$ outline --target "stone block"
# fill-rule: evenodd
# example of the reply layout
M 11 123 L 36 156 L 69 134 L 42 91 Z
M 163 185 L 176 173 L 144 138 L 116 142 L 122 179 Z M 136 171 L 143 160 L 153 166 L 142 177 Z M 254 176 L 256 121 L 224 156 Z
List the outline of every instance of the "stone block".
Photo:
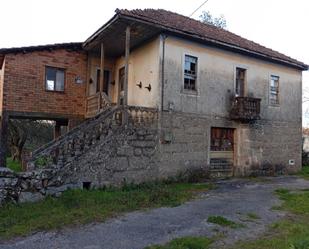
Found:
M 19 203 L 32 202 L 36 202 L 42 200 L 44 198 L 42 194 L 39 192 L 21 192 L 19 196 L 18 201 Z

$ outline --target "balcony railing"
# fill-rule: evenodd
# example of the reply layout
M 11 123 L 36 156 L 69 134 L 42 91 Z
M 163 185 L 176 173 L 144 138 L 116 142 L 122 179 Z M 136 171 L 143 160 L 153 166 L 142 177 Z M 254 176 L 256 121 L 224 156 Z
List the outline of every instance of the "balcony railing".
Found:
M 111 102 L 110 98 L 103 92 L 100 94 L 99 92 L 91 96 L 87 97 L 86 104 L 86 117 L 89 118 L 90 118 L 98 114 L 103 111 L 107 110 L 112 105 Z M 100 99 L 101 96 L 101 101 Z
M 245 121 L 243 122 L 250 121 L 260 119 L 260 105 L 261 99 L 257 98 L 249 97 L 236 97 L 232 99 L 230 114 L 230 118 L 234 120 Z

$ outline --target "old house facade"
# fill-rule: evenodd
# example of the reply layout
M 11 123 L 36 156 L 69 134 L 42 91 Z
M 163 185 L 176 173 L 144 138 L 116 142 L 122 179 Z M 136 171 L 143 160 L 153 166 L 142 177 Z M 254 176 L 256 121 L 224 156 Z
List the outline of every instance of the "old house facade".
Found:
M 116 10 L 116 15 L 83 43 L 61 44 L 0 50 L 1 77 L 0 104 L 2 112 L 1 125 L 1 163 L 4 164 L 7 119 L 11 117 L 49 119 L 57 121 L 56 130 L 62 125 L 67 125 L 71 128 L 81 124 L 56 140 L 34 152 L 32 162 L 35 168 L 35 159 L 39 156 L 50 158 L 46 166 L 59 169 L 66 167 L 75 172 L 71 182 L 90 182 L 97 186 L 125 180 L 139 182 L 144 180 L 172 176 L 187 169 L 206 167 L 214 176 L 251 175 L 270 174 L 297 171 L 301 166 L 301 128 L 302 70 L 309 70 L 306 64 L 238 36 L 232 33 L 168 11 L 147 9 L 143 10 Z

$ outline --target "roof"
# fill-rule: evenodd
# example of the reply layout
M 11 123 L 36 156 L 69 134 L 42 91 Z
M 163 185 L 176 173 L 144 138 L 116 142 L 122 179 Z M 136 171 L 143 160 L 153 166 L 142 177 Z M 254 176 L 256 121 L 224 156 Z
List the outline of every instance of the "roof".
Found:
M 309 66 L 304 63 L 278 52 L 263 46 L 259 44 L 228 31 L 196 20 L 173 12 L 161 9 L 143 9 L 145 10 L 137 9 L 133 10 L 121 9 L 116 9 L 116 15 L 125 18 L 131 18 L 158 26 L 167 31 L 180 34 L 186 36 L 187 38 L 198 39 L 215 44 L 223 47 L 232 49 L 240 52 L 249 54 L 292 66 L 296 67 L 303 70 L 308 70 Z
M 50 51 L 58 49 L 80 50 L 82 50 L 82 43 L 80 42 L 72 42 L 70 43 L 64 43 L 52 44 L 33 46 L 23 47 L 3 48 L 0 49 L 0 55 L 11 53 L 24 53 L 36 51 Z

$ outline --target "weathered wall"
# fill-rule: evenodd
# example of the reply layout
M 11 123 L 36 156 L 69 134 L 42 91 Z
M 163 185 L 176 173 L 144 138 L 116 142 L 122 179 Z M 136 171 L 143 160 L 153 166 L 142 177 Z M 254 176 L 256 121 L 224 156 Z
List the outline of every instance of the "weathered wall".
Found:
M 160 97 L 159 88 L 159 44 L 160 46 L 159 38 L 157 38 L 134 50 L 130 53 L 129 66 L 129 73 L 128 96 L 128 104 L 134 106 L 155 107 L 159 106 L 159 95 Z M 117 102 L 118 90 L 118 73 L 120 68 L 124 67 L 125 63 L 124 57 L 116 59 L 115 71 L 115 75 L 116 85 L 113 100 L 115 102 Z M 150 85 L 151 85 L 151 91 L 149 92 L 145 87 Z M 142 89 L 135 85 L 140 83 L 142 81 Z
M 167 162 L 161 164 L 161 172 L 172 171 L 180 165 L 187 167 L 196 164 L 209 164 L 210 127 L 224 127 L 235 128 L 236 143 L 235 148 L 235 174 L 247 175 L 251 168 L 268 168 L 271 164 L 286 167 L 290 172 L 301 168 L 301 71 L 214 48 L 183 40 L 178 38 L 168 37 L 166 41 L 165 64 L 164 109 L 177 113 L 173 118 L 167 117 L 169 121 L 170 132 L 173 137 L 173 143 L 160 146 Z M 245 92 L 249 96 L 261 98 L 261 120 L 251 124 L 241 124 L 229 120 L 230 99 L 234 94 L 235 70 L 237 66 L 247 69 L 247 76 Z M 198 57 L 197 93 L 188 93 L 183 88 L 183 66 L 185 54 Z M 270 75 L 276 75 L 280 77 L 280 106 L 270 106 L 268 100 Z M 289 159 L 294 160 L 294 165 L 289 165 Z M 166 119 L 163 126 L 163 132 L 166 131 Z
M 165 93 L 164 98 L 165 108 L 168 109 L 168 102 L 173 102 L 176 111 L 207 114 L 223 116 L 228 116 L 229 95 L 234 93 L 235 75 L 235 68 L 238 66 L 247 69 L 246 94 L 257 98 L 261 98 L 261 116 L 265 119 L 299 122 L 301 117 L 301 87 L 302 75 L 301 71 L 241 55 L 234 53 L 221 50 L 176 38 L 168 37 L 166 40 L 165 65 Z M 197 81 L 198 89 L 197 94 L 187 94 L 183 89 L 183 63 L 185 54 L 198 57 L 198 77 Z M 276 75 L 280 77 L 280 105 L 275 107 L 268 105 L 269 82 L 271 75 Z
M 5 63 L 5 59 L 2 66 L 2 68 L 0 70 L 0 116 L 1 114 L 3 103 L 3 83 L 4 77 Z
M 162 143 L 159 144 L 160 156 L 160 160 L 158 164 L 160 177 L 172 176 L 178 173 L 194 168 L 204 168 L 213 170 L 210 164 L 210 135 L 211 127 L 226 127 L 235 129 L 234 160 L 235 165 L 231 172 L 226 171 L 224 174 L 225 169 L 219 169 L 223 176 L 273 175 L 285 173 L 291 173 L 300 169 L 301 163 L 301 143 L 298 129 L 299 124 L 287 122 L 276 122 L 264 120 L 257 121 L 253 124 L 241 124 L 231 121 L 226 118 L 215 118 L 209 115 L 178 112 L 166 112 L 162 115 L 161 138 Z M 294 165 L 289 165 L 289 159 L 294 159 Z M 166 137 L 171 138 L 171 142 L 165 142 Z
M 73 116 L 84 117 L 85 113 L 85 91 L 86 79 L 87 57 L 84 52 L 72 51 L 61 49 L 50 51 L 39 51 L 26 53 L 6 54 L 6 62 L 4 76 L 4 95 L 3 108 L 9 111 L 48 114 L 46 113 L 65 116 Z M 51 66 L 65 69 L 65 88 L 64 92 L 54 92 L 45 90 L 45 66 Z M 83 84 L 76 84 L 74 79 L 78 76 L 82 79 Z

